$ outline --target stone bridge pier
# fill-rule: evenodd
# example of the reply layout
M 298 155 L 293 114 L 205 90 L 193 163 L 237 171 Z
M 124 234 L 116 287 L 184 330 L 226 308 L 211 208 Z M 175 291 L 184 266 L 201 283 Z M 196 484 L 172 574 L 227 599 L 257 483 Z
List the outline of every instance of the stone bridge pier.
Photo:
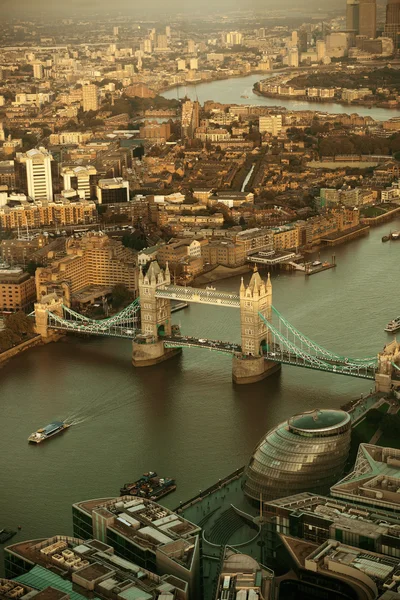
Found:
M 271 344 L 271 333 L 261 317 L 259 312 L 270 322 L 272 315 L 272 286 L 269 273 L 266 283 L 261 277 L 256 266 L 248 286 L 244 286 L 243 277 L 240 288 L 240 313 L 242 354 L 233 356 L 232 371 L 232 380 L 238 384 L 248 384 L 260 381 L 281 370 L 281 363 L 265 360 L 262 350 Z

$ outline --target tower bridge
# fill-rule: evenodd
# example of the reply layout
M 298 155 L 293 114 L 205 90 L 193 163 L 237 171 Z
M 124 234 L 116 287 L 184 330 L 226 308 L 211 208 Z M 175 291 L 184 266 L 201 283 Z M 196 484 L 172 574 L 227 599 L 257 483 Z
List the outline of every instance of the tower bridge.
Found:
M 242 384 L 259 381 L 278 371 L 283 364 L 376 381 L 376 391 L 388 392 L 393 387 L 400 389 L 400 345 L 395 341 L 385 347 L 378 355 L 361 358 L 356 358 L 330 351 L 297 330 L 272 304 L 272 287 L 270 276 L 264 281 L 256 268 L 248 285 L 241 281 L 239 294 L 224 292 L 211 288 L 201 289 L 172 285 L 168 264 L 164 270 L 153 260 L 146 274 L 141 271 L 139 277 L 139 297 L 127 307 L 117 314 L 101 320 L 90 319 L 66 306 L 62 299 L 53 294 L 44 297 L 36 303 L 34 313 L 36 330 L 45 341 L 58 334 L 68 332 L 132 339 L 132 362 L 135 367 L 151 366 L 166 360 L 181 352 L 183 348 L 193 347 L 232 355 L 232 377 L 234 382 Z M 171 322 L 171 300 L 239 309 L 241 336 L 240 344 L 234 342 L 190 337 L 181 333 Z

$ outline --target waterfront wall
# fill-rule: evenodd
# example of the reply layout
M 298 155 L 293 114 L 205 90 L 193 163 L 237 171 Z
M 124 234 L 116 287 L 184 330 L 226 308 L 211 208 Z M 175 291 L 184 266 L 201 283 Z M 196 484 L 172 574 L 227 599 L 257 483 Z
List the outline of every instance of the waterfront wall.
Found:
M 400 211 L 400 206 L 397 208 L 375 217 L 366 217 L 360 219 L 362 224 L 370 225 L 368 226 L 372 227 L 377 226 L 385 222 L 387 222 L 399 215 Z
M 32 347 L 43 344 L 41 335 L 36 335 L 35 337 L 31 338 L 4 352 L 0 353 L 0 363 L 2 363 Z

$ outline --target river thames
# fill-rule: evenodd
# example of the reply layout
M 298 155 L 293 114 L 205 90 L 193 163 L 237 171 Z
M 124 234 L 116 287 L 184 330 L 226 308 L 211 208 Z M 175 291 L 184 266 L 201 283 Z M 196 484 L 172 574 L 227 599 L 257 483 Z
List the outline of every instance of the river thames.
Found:
M 63 341 L 31 350 L 5 364 L 0 370 L 1 425 L 0 448 L 2 459 L 0 505 L 0 528 L 23 526 L 14 540 L 72 532 L 71 506 L 74 501 L 117 495 L 122 484 L 135 479 L 148 469 L 177 479 L 177 491 L 163 500 L 167 506 L 173 507 L 244 464 L 261 436 L 272 426 L 299 411 L 316 407 L 337 407 L 369 390 L 373 382 L 298 368 L 284 366 L 280 375 L 250 386 L 234 386 L 231 380 L 231 360 L 228 356 L 199 349 L 185 349 L 182 356 L 148 369 L 134 369 L 131 365 L 131 343 L 118 339 L 80 339 L 69 337 Z M 370 356 L 380 350 L 391 337 L 383 331 L 385 324 L 399 314 L 399 276 L 400 242 L 381 243 L 381 235 L 400 228 L 399 220 L 372 230 L 368 236 L 336 248 L 337 268 L 306 278 L 303 273 L 284 274 L 273 276 L 273 304 L 301 331 L 328 348 L 350 356 Z M 193 306 L 173 315 L 184 333 L 236 342 L 239 337 L 239 309 Z M 65 417 L 79 411 L 86 420 L 40 446 L 28 445 L 27 438 L 31 432 L 57 418 Z M 218 289 L 239 291 L 240 277 L 215 283 Z M 330 258 L 331 250 L 324 250 L 320 258 Z
M 255 83 L 263 79 L 269 78 L 273 74 L 253 74 L 248 76 L 192 85 L 176 87 L 162 93 L 164 97 L 171 99 L 183 98 L 185 95 L 192 100 L 197 100 L 202 104 L 208 100 L 223 103 L 242 104 L 285 107 L 289 110 L 311 110 L 337 114 L 346 113 L 357 113 L 362 116 L 369 116 L 376 120 L 386 120 L 400 115 L 400 109 L 370 108 L 363 106 L 349 106 L 333 103 L 320 103 L 265 97 L 254 94 L 252 90 Z

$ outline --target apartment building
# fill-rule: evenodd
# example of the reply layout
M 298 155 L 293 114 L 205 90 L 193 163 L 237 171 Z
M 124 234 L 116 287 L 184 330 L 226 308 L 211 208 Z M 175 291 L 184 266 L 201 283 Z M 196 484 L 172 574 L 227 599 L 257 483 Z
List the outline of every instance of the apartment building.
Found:
M 0 266 L 0 312 L 14 312 L 20 310 L 26 310 L 31 307 L 36 298 L 35 281 L 29 274 L 24 272 L 20 267 Z
M 6 206 L 0 207 L 0 225 L 5 229 L 15 229 L 25 227 L 37 228 L 44 226 L 59 226 L 94 223 L 97 219 L 97 214 L 95 202 L 89 201 L 71 201 L 67 198 L 63 198 L 56 202 L 36 202 L 38 203 L 24 202 L 14 207 Z
M 69 305 L 74 302 L 84 303 L 92 302 L 110 292 L 113 286 L 119 283 L 125 284 L 132 293 L 136 295 L 138 284 L 138 270 L 135 255 L 132 251 L 124 247 L 121 242 L 108 238 L 104 233 L 90 233 L 80 239 L 68 239 L 65 257 L 55 261 L 47 267 L 38 268 L 35 275 L 37 299 L 52 292 L 63 293 L 64 301 Z

